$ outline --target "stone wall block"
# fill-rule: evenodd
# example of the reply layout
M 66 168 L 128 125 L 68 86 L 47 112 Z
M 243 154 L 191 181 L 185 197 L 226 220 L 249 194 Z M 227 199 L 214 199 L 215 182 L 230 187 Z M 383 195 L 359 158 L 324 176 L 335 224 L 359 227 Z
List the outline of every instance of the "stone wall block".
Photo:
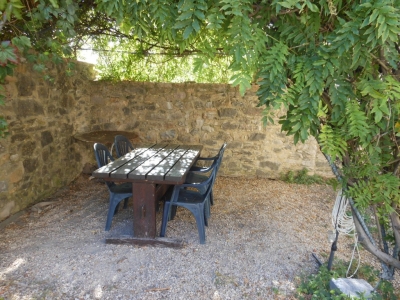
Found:
M 244 122 L 240 122 L 238 125 L 238 129 L 240 130 L 249 131 L 256 131 L 258 130 L 258 126 L 253 124 Z
M 231 105 L 236 108 L 242 110 L 247 109 L 249 105 L 248 101 L 245 101 L 248 99 L 241 98 L 237 99 L 235 98 L 231 100 Z
M 19 182 L 23 179 L 24 175 L 24 168 L 22 164 L 23 163 L 19 164 L 10 172 L 9 181 L 12 184 Z
M 32 92 L 35 91 L 36 85 L 31 76 L 23 74 L 20 74 L 18 77 L 17 88 L 18 86 L 19 96 L 23 97 L 30 96 L 34 93 Z
M 7 192 L 8 190 L 8 181 L 0 181 L 0 193 Z
M 21 143 L 21 150 L 22 156 L 28 157 L 32 155 L 35 152 L 36 148 L 36 142 L 31 140 L 28 140 Z
M 16 133 L 11 136 L 11 143 L 21 142 L 26 140 L 30 138 L 30 135 L 29 135 L 25 133 Z
M 186 99 L 187 95 L 185 91 L 178 91 L 172 94 L 172 99 L 178 100 L 182 101 L 182 100 Z
M 181 143 L 188 143 L 188 144 L 192 142 L 192 137 L 191 135 L 183 134 L 179 134 L 177 138 L 177 141 Z
M 221 95 L 217 96 L 212 96 L 209 100 L 213 102 L 213 106 L 219 109 L 224 108 L 231 105 L 231 102 L 229 97 L 225 96 L 220 96 Z
M 167 114 L 167 120 L 171 120 L 175 121 L 175 123 L 180 120 L 185 120 L 185 113 L 181 111 L 174 111 L 171 113 Z
M 51 132 L 49 131 L 43 131 L 45 132 L 41 132 L 41 143 L 42 147 L 44 147 L 52 143 L 54 139 L 53 140 L 53 136 Z
M 216 139 L 218 140 L 222 140 L 228 142 L 233 140 L 233 138 L 230 134 L 225 131 L 221 131 L 217 133 Z
M 200 128 L 204 131 L 209 132 L 211 132 L 209 133 L 214 132 L 214 128 L 210 126 L 205 125 L 207 126 L 203 126 Z
M 42 99 L 48 99 L 49 95 L 49 88 L 46 86 L 40 86 L 38 89 L 38 97 Z
M 196 119 L 195 126 L 197 128 L 201 128 L 204 124 L 204 119 Z
M 209 109 L 213 108 L 213 102 L 211 101 L 207 101 L 205 104 L 205 108 Z
M 177 124 L 179 127 L 187 128 L 188 124 L 186 120 L 182 121 L 178 121 Z
M 14 154 L 9 156 L 10 160 L 10 161 L 15 162 L 17 162 L 19 159 L 20 155 L 18 154 Z
M 214 153 L 210 156 L 215 156 L 219 150 L 222 145 L 222 143 L 224 143 L 214 139 L 210 139 L 208 140 L 206 139 L 202 142 L 204 143 L 203 147 L 204 151 L 206 151 L 209 153 Z M 203 152 L 202 152 L 202 156 L 209 156 L 207 155 L 203 154 Z
M 145 97 L 145 101 L 146 103 L 150 103 L 155 106 L 158 103 L 163 103 L 167 101 L 164 95 L 162 94 L 148 95 L 148 93 Z
M 194 109 L 198 110 L 202 110 L 205 106 L 203 102 L 204 101 L 194 101 L 193 106 L 194 104 Z
M 250 141 L 260 141 L 265 140 L 266 136 L 266 134 L 260 133 L 254 133 L 250 135 L 249 138 Z
M 9 102 L 18 97 L 19 92 L 16 84 L 17 80 L 16 77 L 6 76 L 5 88 L 6 104 L 8 107 Z M 14 79 L 12 80 L 7 80 L 8 77 L 10 77 Z
M 11 155 L 8 153 L 2 153 L 4 154 L 0 155 L 0 166 L 1 166 L 9 162 Z M 0 177 L 1 179 L 1 175 Z
M 205 119 L 214 120 L 218 118 L 218 112 L 216 111 L 204 111 L 202 115 L 203 119 Z
M 176 131 L 174 130 L 167 130 L 169 131 L 161 132 L 160 134 L 160 138 L 163 140 L 171 140 L 175 138 L 176 136 Z
M 271 170 L 275 170 L 275 171 L 279 170 L 280 166 L 280 163 L 275 162 L 271 161 L 263 161 L 265 162 L 260 162 L 260 166 L 263 168 L 269 168 Z
M 32 99 L 27 100 L 23 99 L 25 100 L 14 100 L 13 103 L 14 110 L 17 116 L 24 118 L 34 116 L 43 115 L 44 111 L 43 106 L 34 100 Z
M 178 101 L 174 101 L 173 103 L 176 108 L 182 110 L 186 110 L 185 102 L 177 100 Z M 188 105 L 187 103 L 186 105 Z
M 262 115 L 263 108 L 255 107 L 244 107 L 246 108 L 242 108 L 244 109 L 242 110 L 245 115 L 249 116 L 253 116 L 260 117 L 258 116 Z
M 63 94 L 61 98 L 61 108 L 67 109 L 73 107 L 75 102 L 73 97 L 71 96 L 73 95 Z
M 23 161 L 23 165 L 26 173 L 32 173 L 38 169 L 39 163 L 38 159 L 36 158 L 27 158 Z
M 54 115 L 60 114 L 59 113 L 59 108 L 57 106 L 53 105 L 50 104 L 46 109 L 47 110 L 47 114 Z
M 157 109 L 157 103 L 153 102 L 148 102 L 144 103 L 144 109 L 150 111 L 156 111 Z
M 219 117 L 222 118 L 232 118 L 236 117 L 237 113 L 237 109 L 233 108 L 220 108 L 218 111 Z
M 0 206 L 0 220 L 3 220 L 10 216 L 12 212 L 13 212 L 15 207 L 15 202 L 13 201 L 9 201 L 11 202 L 7 202 L 4 206 Z M 0 202 L 1 204 L 1 200 L 0 198 Z
M 165 112 L 166 111 L 149 111 L 151 112 L 146 112 L 145 115 L 147 120 L 158 121 L 168 120 L 167 119 Z
M 145 136 L 145 138 L 147 141 L 151 141 L 154 142 L 158 141 L 158 131 L 154 130 L 147 130 L 149 131 L 142 132 L 142 136 Z
M 91 102 L 96 105 L 104 105 L 106 102 L 106 98 L 101 95 L 92 95 L 91 98 Z
M 146 91 L 145 87 L 136 85 L 132 85 L 134 86 L 130 87 L 129 91 L 133 94 L 141 95 L 145 95 L 146 93 Z
M 240 142 L 228 142 L 227 145 L 227 149 L 239 149 L 243 147 L 243 144 Z M 222 142 L 221 145 L 222 147 Z
M 240 125 L 235 122 L 228 121 L 230 122 L 225 122 L 221 124 L 221 129 L 226 130 L 236 130 Z

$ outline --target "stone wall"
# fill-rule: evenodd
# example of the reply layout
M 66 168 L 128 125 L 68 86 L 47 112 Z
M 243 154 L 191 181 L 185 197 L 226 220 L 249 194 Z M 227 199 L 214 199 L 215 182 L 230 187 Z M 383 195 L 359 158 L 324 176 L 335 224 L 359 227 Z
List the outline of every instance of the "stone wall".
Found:
M 314 140 L 294 146 L 291 138 L 280 132 L 280 125 L 261 126 L 261 108 L 257 108 L 256 86 L 242 98 L 237 89 L 224 84 L 164 83 L 123 82 L 118 83 L 93 81 L 93 73 L 87 64 L 79 64 L 75 76 L 67 77 L 61 67 L 49 66 L 52 81 L 45 81 L 26 64 L 21 64 L 13 77 L 8 78 L 6 106 L 1 108 L 9 123 L 10 135 L 0 141 L 0 221 L 12 214 L 44 199 L 79 175 L 84 165 L 95 163 L 91 144 L 80 142 L 72 137 L 78 133 L 99 130 L 121 130 L 137 132 L 140 141 L 203 144 L 202 156 L 214 155 L 225 140 L 228 144 L 220 171 L 220 175 L 275 178 L 290 170 L 300 170 L 305 167 L 312 174 L 331 176 L 331 172 Z
M 72 137 L 75 131 L 74 123 L 76 115 L 84 114 L 86 103 L 79 103 L 80 98 L 76 94 L 76 87 L 87 82 L 91 77 L 89 70 L 83 66 L 78 67 L 77 74 L 73 77 L 67 77 L 62 67 L 49 66 L 51 81 L 42 80 L 42 75 L 33 71 L 30 65 L 21 63 L 15 71 L 13 77 L 7 77 L 5 106 L 1 107 L 1 114 L 5 116 L 9 125 L 9 135 L 4 139 L 0 139 L 0 221 L 17 212 L 49 196 L 61 187 L 71 182 L 81 172 L 83 158 L 79 149 Z
M 270 125 L 264 128 L 261 121 L 263 108 L 256 107 L 258 102 L 256 94 L 257 85 L 242 98 L 237 88 L 224 84 L 203 84 L 183 83 L 179 84 L 138 82 L 123 82 L 116 84 L 101 82 L 91 82 L 90 91 L 86 90 L 79 93 L 87 96 L 87 102 L 91 102 L 90 128 L 84 126 L 83 119 L 80 123 L 83 127 L 79 130 L 126 130 L 135 131 L 142 141 L 158 142 L 163 141 L 176 143 L 199 144 L 205 145 L 201 155 L 207 156 L 215 154 L 224 141 L 229 142 L 221 169 L 221 174 L 232 176 L 240 176 L 276 178 L 290 170 L 299 170 L 306 167 L 311 173 L 330 177 L 331 172 L 315 141 L 310 139 L 307 143 L 294 146 L 293 139 L 280 132 L 280 124 Z

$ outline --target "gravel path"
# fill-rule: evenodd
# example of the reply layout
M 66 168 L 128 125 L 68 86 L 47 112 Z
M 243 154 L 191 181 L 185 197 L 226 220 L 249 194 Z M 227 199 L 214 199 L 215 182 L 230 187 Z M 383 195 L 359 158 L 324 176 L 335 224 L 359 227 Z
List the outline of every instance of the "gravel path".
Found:
M 105 244 L 104 240 L 131 228 L 131 202 L 126 210 L 121 210 L 114 218 L 111 231 L 105 233 L 104 228 L 108 204 L 108 193 L 104 184 L 82 174 L 75 182 L 46 201 L 43 206 L 37 205 L 27 210 L 12 222 L 4 223 L 0 227 L 0 299 L 86 299 L 292 299 L 299 276 L 317 271 L 317 264 L 311 253 L 316 253 L 320 258 L 329 255 L 330 246 L 327 237 L 335 194 L 330 187 L 321 185 L 304 186 L 263 179 L 251 179 L 218 177 L 214 189 L 215 204 L 212 208 L 212 215 L 206 232 L 207 240 L 205 245 L 199 245 L 196 225 L 194 219 L 188 211 L 180 208 L 174 221 L 168 222 L 167 237 L 184 239 L 185 245 L 183 249 L 144 247 Z M 350 260 L 351 248 L 342 246 L 339 239 L 339 249 L 335 255 Z M 161 211 L 157 215 L 158 230 L 161 222 Z

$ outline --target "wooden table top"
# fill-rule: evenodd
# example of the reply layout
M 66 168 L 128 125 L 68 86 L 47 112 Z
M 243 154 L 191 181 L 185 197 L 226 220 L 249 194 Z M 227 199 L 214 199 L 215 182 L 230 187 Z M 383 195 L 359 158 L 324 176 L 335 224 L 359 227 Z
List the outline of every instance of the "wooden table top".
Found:
M 114 161 L 94 171 L 92 175 L 97 178 L 102 178 L 106 180 L 119 181 L 127 181 L 138 182 L 149 181 L 155 183 L 167 183 L 176 184 L 183 183 L 185 177 L 188 171 L 198 157 L 203 146 L 199 145 L 184 145 L 161 143 L 160 144 L 136 145 L 134 150 Z

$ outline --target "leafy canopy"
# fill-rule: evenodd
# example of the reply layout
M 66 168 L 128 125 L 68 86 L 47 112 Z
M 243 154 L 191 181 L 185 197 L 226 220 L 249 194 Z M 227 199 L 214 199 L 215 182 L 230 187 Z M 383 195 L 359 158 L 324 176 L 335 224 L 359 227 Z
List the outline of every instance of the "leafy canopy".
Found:
M 44 69 L 46 59 L 58 60 L 62 57 L 73 55 L 87 39 L 105 48 L 111 42 L 124 45 L 128 51 L 137 53 L 136 57 L 149 61 L 148 56 L 153 53 L 165 53 L 167 58 L 192 55 L 195 69 L 200 71 L 220 57 L 226 57 L 229 64 L 230 82 L 244 94 L 253 82 L 258 84 L 259 105 L 265 107 L 263 120 L 266 125 L 275 119 L 278 109 L 284 108 L 284 113 L 278 116 L 283 131 L 293 136 L 295 143 L 303 142 L 312 136 L 317 139 L 323 152 L 336 163 L 343 179 L 343 186 L 360 210 L 372 209 L 376 211 L 377 226 L 383 233 L 378 258 L 400 269 L 398 253 L 400 246 L 400 203 L 398 167 L 400 163 L 398 141 L 400 133 L 399 110 L 400 89 L 399 68 L 400 0 L 218 0 L 98 0 L 94 1 L 50 0 L 28 1 L 0 0 L 2 19 L 0 26 L 4 41 L 0 49 L 0 80 L 10 73 L 20 57 L 15 47 L 22 51 L 31 48 L 38 50 L 35 58 L 24 53 Z M 131 65 L 139 62 L 124 57 L 120 61 Z M 160 60 L 153 60 L 153 68 Z M 133 78 L 142 79 L 138 73 Z M 388 246 L 394 247 L 391 253 Z

